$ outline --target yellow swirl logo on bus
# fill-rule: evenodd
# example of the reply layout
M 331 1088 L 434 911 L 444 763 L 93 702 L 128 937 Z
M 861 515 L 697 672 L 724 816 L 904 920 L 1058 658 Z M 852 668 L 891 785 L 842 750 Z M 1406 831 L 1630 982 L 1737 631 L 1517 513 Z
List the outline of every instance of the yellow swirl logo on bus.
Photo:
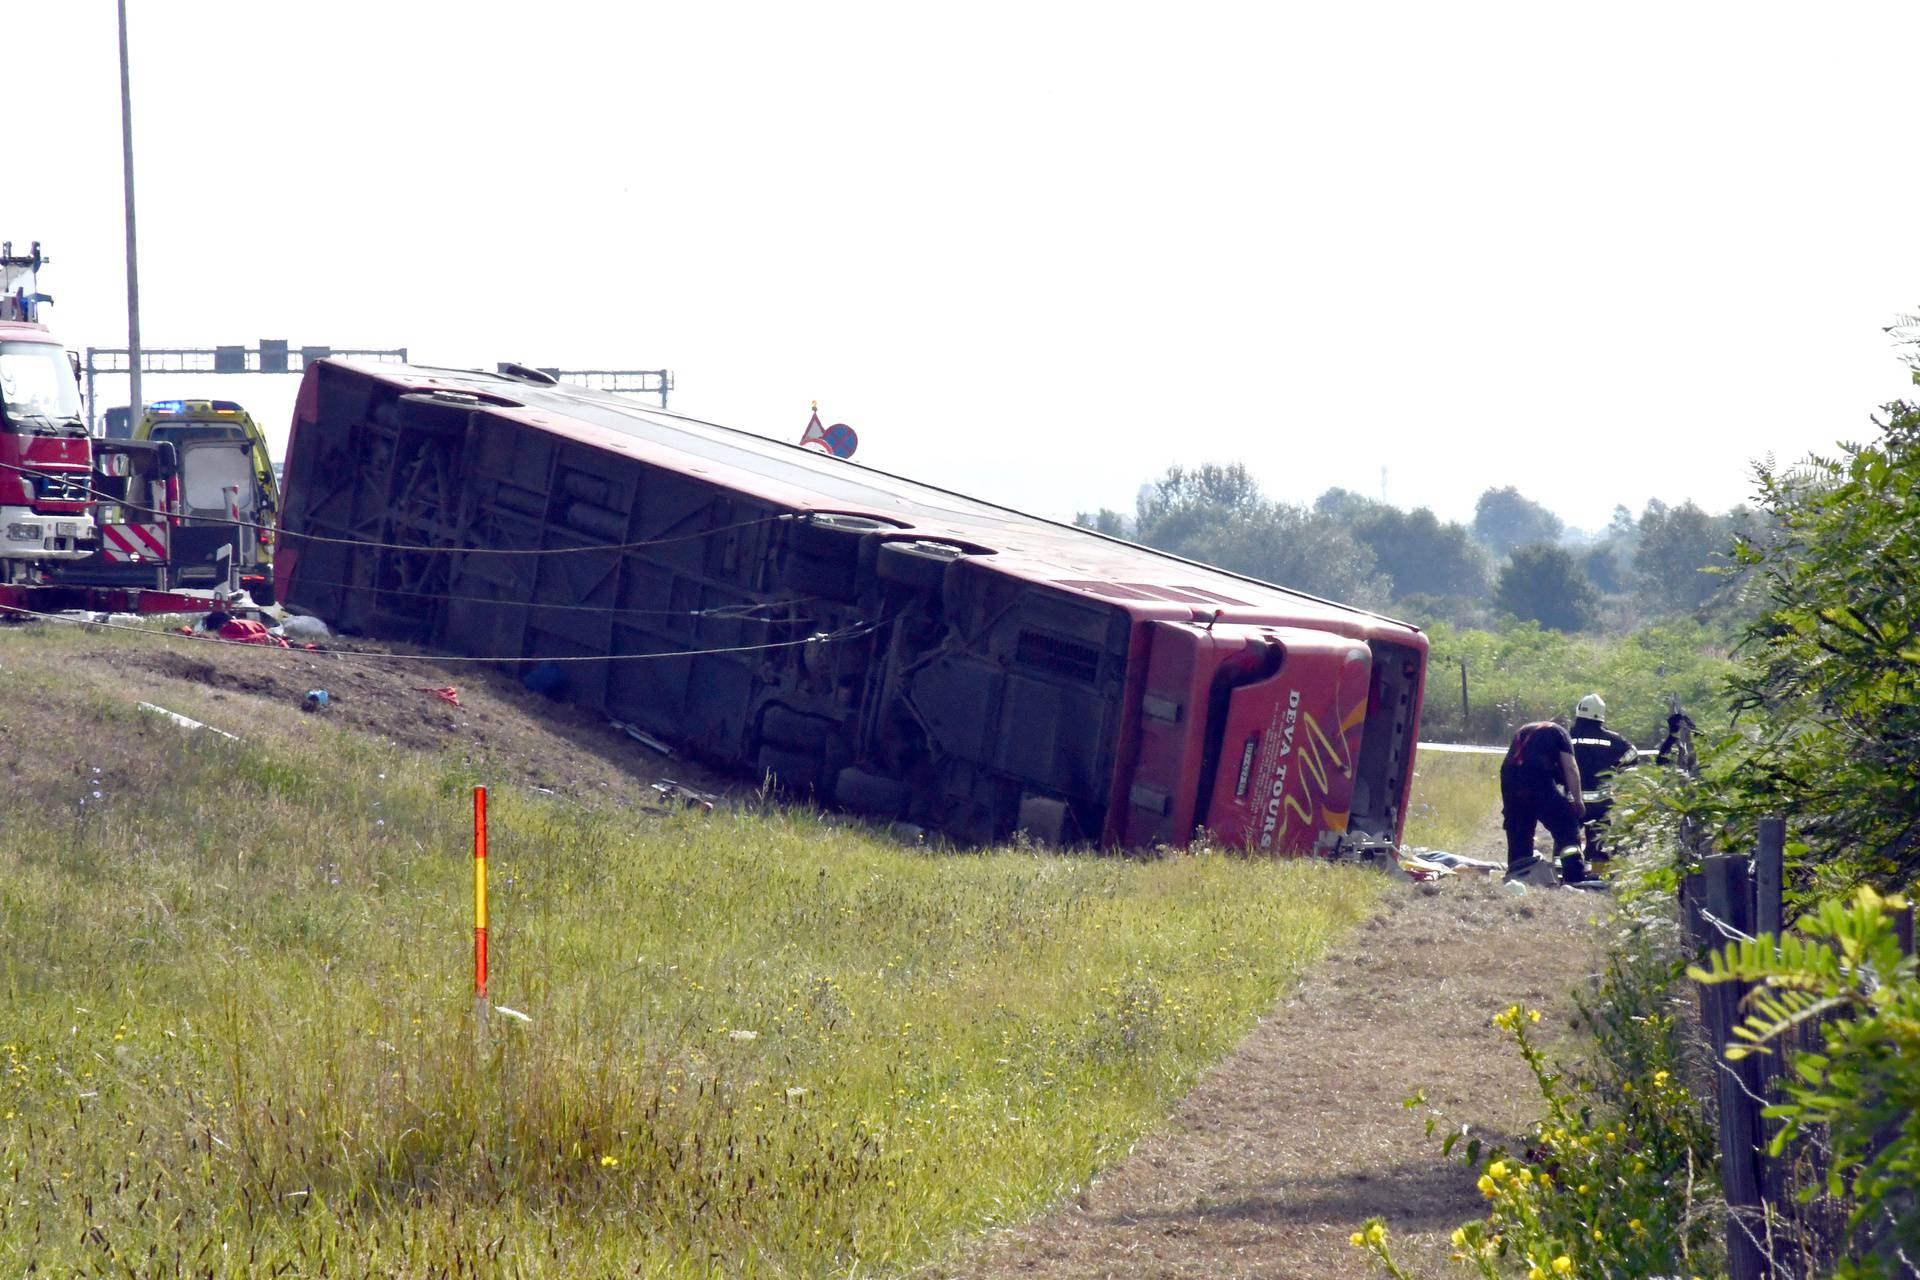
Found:
M 1330 736 L 1312 711 L 1300 711 L 1300 693 L 1295 689 L 1288 694 L 1286 709 L 1276 727 L 1279 743 L 1278 756 L 1262 819 L 1258 841 L 1259 850 L 1270 851 L 1276 844 L 1285 849 L 1295 830 L 1312 830 L 1316 807 L 1322 824 L 1329 830 L 1344 831 L 1348 822 L 1356 740 L 1367 709 L 1364 699 L 1352 708 Z M 1348 783 L 1341 808 L 1325 803 L 1331 798 L 1336 775 Z

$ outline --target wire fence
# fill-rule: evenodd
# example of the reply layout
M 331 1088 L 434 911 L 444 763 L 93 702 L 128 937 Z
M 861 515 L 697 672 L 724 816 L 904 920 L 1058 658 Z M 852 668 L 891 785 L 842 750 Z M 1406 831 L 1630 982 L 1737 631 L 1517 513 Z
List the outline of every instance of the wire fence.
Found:
M 1834 1154 L 1823 1131 L 1809 1127 L 1774 1152 L 1782 1124 L 1764 1111 L 1784 1097 L 1780 1087 L 1796 1055 L 1822 1050 L 1825 1022 L 1809 1018 L 1775 1042 L 1771 1054 L 1751 1054 L 1730 1062 L 1724 1054 L 1745 1014 L 1751 983 L 1728 982 L 1699 986 L 1701 1020 L 1710 1041 L 1718 1114 L 1729 1280 L 1772 1280 L 1830 1275 L 1840 1261 L 1876 1252 L 1886 1256 L 1889 1223 L 1850 1221 L 1855 1205 L 1833 1193 Z M 1729 942 L 1771 942 L 1779 937 L 1783 923 L 1784 822 L 1777 818 L 1763 821 L 1753 855 L 1710 855 L 1681 883 L 1681 923 L 1696 951 L 1717 950 Z M 1898 921 L 1905 953 L 1913 954 L 1912 908 Z M 1920 1277 L 1920 1266 L 1894 1253 L 1894 1274 Z

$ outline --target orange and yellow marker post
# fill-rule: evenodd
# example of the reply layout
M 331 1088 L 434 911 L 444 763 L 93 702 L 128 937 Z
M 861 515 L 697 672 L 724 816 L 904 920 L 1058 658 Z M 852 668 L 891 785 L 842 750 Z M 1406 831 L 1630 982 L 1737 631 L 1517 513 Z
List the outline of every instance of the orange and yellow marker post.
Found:
M 477 785 L 474 789 L 474 947 L 475 1014 L 477 1023 L 484 1030 L 488 999 L 487 909 L 486 866 L 487 846 L 486 788 Z

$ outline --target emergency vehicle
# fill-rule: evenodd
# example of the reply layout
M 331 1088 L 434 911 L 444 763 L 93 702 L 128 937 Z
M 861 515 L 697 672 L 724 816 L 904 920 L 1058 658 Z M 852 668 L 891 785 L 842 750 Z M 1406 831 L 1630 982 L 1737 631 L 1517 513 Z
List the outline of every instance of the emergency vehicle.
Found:
M 149 403 L 132 433 L 134 440 L 171 445 L 177 466 L 180 518 L 172 532 L 173 581 L 179 586 L 214 585 L 228 581 L 230 555 L 240 583 L 260 605 L 273 603 L 273 529 L 280 507 L 279 488 L 263 431 L 240 404 L 225 400 L 172 399 Z
M 0 245 L 0 584 L 35 581 L 47 564 L 83 559 L 93 553 L 96 538 L 91 481 L 94 466 L 92 443 L 86 424 L 74 359 L 38 320 L 38 306 L 49 299 L 37 292 L 37 270 L 45 260 L 36 241 L 29 255 L 14 255 L 11 243 Z

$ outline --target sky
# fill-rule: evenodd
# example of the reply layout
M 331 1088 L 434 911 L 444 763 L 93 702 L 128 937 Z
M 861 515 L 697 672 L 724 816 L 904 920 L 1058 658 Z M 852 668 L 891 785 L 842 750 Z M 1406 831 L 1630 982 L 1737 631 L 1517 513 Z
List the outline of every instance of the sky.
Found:
M 1300 503 L 1335 485 L 1465 521 L 1483 489 L 1509 484 L 1588 529 L 1653 497 L 1722 509 L 1749 497 L 1752 458 L 1792 459 L 1870 434 L 1874 407 L 1915 391 L 1884 326 L 1920 308 L 1920 152 L 1912 145 L 1910 51 L 1920 39 L 1920 4 L 1643 4 L 765 4 L 128 0 L 142 337 L 148 347 L 257 342 L 408 349 L 418 363 L 672 369 L 676 411 L 796 441 L 810 410 L 859 430 L 861 462 L 1048 516 L 1131 505 L 1137 488 L 1175 463 L 1244 461 L 1270 496 Z M 126 275 L 115 5 L 62 0 L 5 21 L 15 142 L 0 199 L 0 238 L 44 243 L 47 320 L 70 347 L 126 345 Z M 294 378 L 147 378 L 143 395 L 239 399 L 283 443 Z M 106 381 L 100 403 L 125 403 L 125 380 Z

